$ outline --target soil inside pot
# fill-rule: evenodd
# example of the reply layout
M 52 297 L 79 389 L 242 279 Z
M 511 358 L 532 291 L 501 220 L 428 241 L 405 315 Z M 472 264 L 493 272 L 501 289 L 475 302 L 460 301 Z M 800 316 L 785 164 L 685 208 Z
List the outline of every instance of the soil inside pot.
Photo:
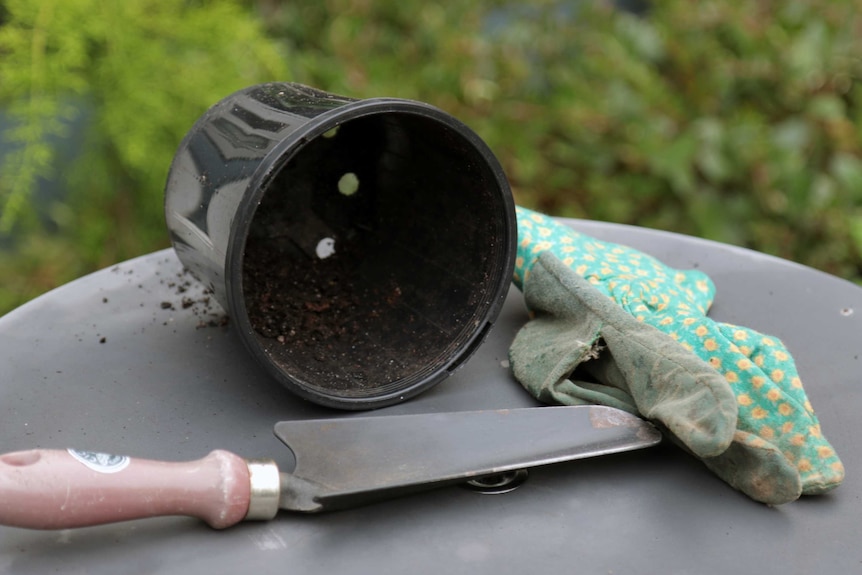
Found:
M 244 262 L 244 288 L 249 319 L 256 332 L 265 340 L 265 349 L 274 360 L 282 363 L 293 376 L 315 387 L 350 394 L 363 395 L 413 374 L 447 348 L 450 336 L 410 309 L 405 299 L 416 295 L 415 290 L 397 280 L 395 276 L 366 265 L 366 252 L 375 249 L 374 242 L 360 240 L 337 243 L 333 254 L 325 258 L 310 257 L 291 247 L 289 243 L 265 239 L 250 240 Z

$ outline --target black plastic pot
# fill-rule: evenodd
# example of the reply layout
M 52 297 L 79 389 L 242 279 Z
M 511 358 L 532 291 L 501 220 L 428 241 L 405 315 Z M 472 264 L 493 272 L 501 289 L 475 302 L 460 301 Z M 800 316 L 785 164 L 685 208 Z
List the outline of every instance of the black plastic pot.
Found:
M 345 409 L 371 409 L 404 401 L 444 379 L 468 358 L 482 342 L 500 310 L 510 284 L 516 243 L 514 204 L 506 178 L 496 158 L 476 134 L 448 114 L 421 102 L 388 98 L 355 100 L 288 83 L 272 83 L 245 88 L 214 105 L 191 129 L 177 151 L 167 180 L 165 206 L 167 223 L 174 248 L 184 265 L 215 293 L 251 353 L 279 381 L 295 393 L 318 404 Z

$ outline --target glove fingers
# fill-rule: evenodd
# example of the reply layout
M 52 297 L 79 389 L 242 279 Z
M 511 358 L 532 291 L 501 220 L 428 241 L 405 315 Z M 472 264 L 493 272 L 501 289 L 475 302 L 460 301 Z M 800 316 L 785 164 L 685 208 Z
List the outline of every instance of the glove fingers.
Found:
M 634 325 L 621 331 L 614 326 L 604 326 L 602 336 L 620 371 L 628 383 L 630 392 L 643 416 L 659 421 L 698 457 L 712 457 L 726 450 L 732 441 L 737 422 L 737 407 L 735 398 L 726 381 L 700 359 L 680 347 L 675 341 L 650 327 L 631 319 Z
M 680 321 L 667 323 L 668 329 L 675 329 L 682 344 L 690 348 L 724 376 L 738 401 L 738 429 L 764 439 L 781 451 L 789 462 L 795 465 L 802 481 L 803 492 L 807 494 L 823 493 L 840 485 L 844 477 L 844 468 L 835 451 L 823 435 L 813 409 L 805 393 L 794 362 L 787 348 L 775 337 L 764 335 L 752 329 L 714 321 L 706 317 L 687 316 Z
M 537 317 L 530 321 L 518 331 L 510 347 L 509 359 L 515 378 L 534 396 L 546 403 L 569 403 L 565 398 L 569 390 L 564 383 L 580 364 L 596 354 L 596 347 L 599 336 L 595 319 L 583 313 L 577 321 L 544 312 L 540 309 Z M 546 296 L 553 297 L 558 286 L 541 282 L 541 275 L 532 277 L 531 281 L 539 281 L 538 291 Z
M 543 316 L 530 321 L 518 333 L 510 348 L 509 357 L 515 378 L 535 397 L 546 404 L 577 405 L 588 404 L 608 405 L 637 415 L 637 409 L 632 398 L 623 390 L 601 384 L 569 379 L 570 374 L 580 365 L 595 363 L 599 360 L 590 359 L 596 352 L 597 329 L 581 323 L 581 330 L 570 321 L 550 316 Z
M 782 449 L 786 457 L 796 465 L 801 477 L 804 494 L 820 494 L 837 487 L 844 480 L 844 468 L 835 451 L 823 434 L 813 408 L 806 395 L 794 361 L 786 347 L 777 338 L 761 334 L 752 329 L 726 324 L 718 324 L 719 331 L 726 339 L 721 346 L 731 351 L 725 352 L 722 366 L 726 371 L 739 403 L 739 428 L 760 436 Z
M 631 396 L 622 390 L 607 385 L 572 379 L 567 379 L 554 386 L 555 399 L 567 398 L 563 401 L 570 401 L 574 404 L 581 404 L 604 405 L 625 411 L 634 415 L 640 415 L 634 401 Z
M 778 505 L 798 499 L 802 492 L 802 481 L 796 468 L 777 447 L 759 437 L 744 431 L 738 431 L 731 446 L 723 453 L 715 457 L 702 459 L 707 467 L 728 484 L 757 501 L 771 505 Z

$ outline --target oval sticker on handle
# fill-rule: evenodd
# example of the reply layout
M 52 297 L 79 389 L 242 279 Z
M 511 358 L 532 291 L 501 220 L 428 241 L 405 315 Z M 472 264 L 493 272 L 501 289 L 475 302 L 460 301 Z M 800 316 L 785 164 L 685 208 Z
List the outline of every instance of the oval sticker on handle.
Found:
M 68 453 L 77 460 L 96 472 L 109 474 L 121 471 L 127 467 L 130 462 L 130 458 L 126 456 L 115 455 L 89 451 L 76 450 L 69 448 Z

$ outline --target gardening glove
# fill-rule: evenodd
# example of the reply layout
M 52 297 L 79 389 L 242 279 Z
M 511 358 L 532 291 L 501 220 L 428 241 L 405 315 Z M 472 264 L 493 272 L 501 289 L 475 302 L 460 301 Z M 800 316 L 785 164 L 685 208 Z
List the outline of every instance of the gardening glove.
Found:
M 729 484 L 761 502 L 777 504 L 832 489 L 843 481 L 844 467 L 823 435 L 789 354 L 780 341 L 747 328 L 715 322 L 706 317 L 715 290 L 707 275 L 697 271 L 679 272 L 636 250 L 590 238 L 535 212 L 518 207 L 519 243 L 514 282 L 524 291 L 527 304 L 535 316 L 517 335 L 509 354 L 515 376 L 536 398 L 551 403 L 602 403 L 635 412 L 662 425 L 681 444 Z M 579 382 L 580 374 L 592 380 Z

